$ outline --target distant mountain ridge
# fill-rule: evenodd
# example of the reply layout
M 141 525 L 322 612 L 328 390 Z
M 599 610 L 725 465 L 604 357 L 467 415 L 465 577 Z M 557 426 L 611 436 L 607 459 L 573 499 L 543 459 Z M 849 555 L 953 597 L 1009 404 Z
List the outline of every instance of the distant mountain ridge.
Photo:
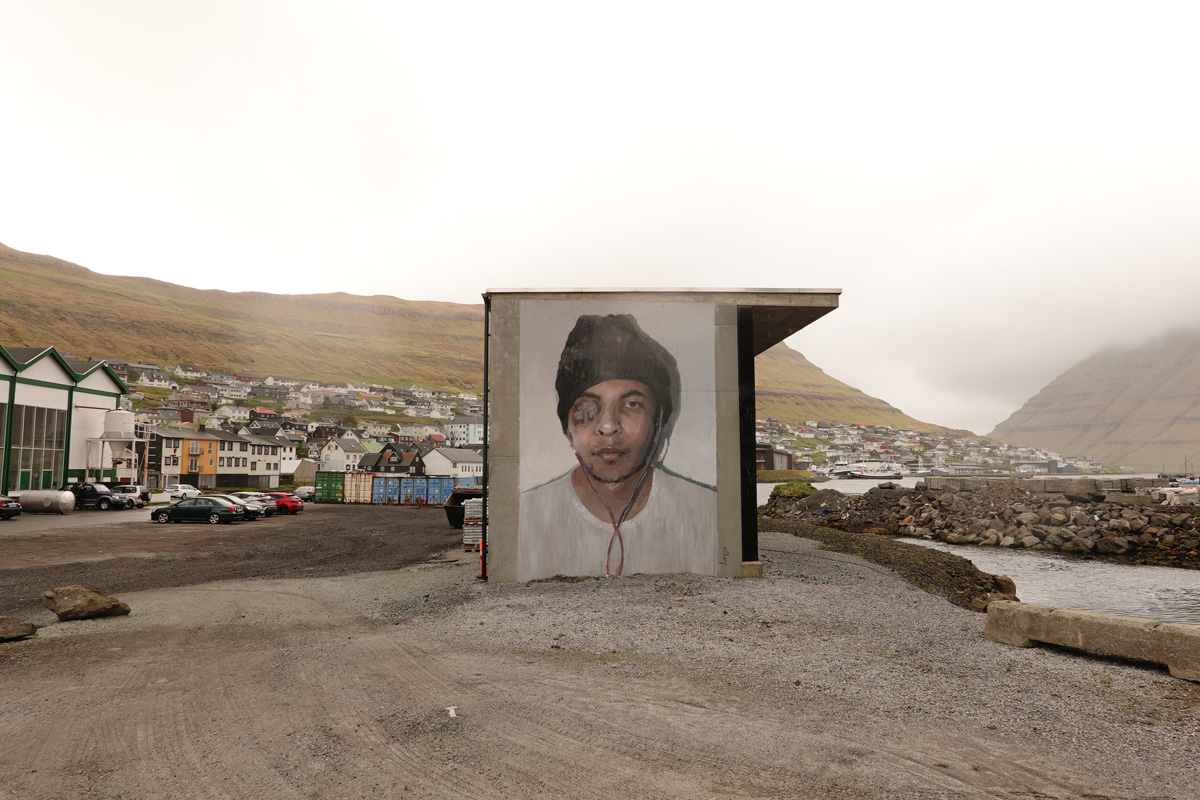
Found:
M 1200 471 L 1195 464 L 1200 458 L 1200 330 L 1179 330 L 1126 350 L 1107 349 L 1082 361 L 1060 375 L 988 435 L 1013 444 L 1039 447 L 1070 454 L 1087 455 L 1106 464 L 1123 465 L 1144 472 L 1183 472 L 1186 459 L 1190 472 Z
M 483 306 L 406 300 L 388 296 L 365 297 L 342 293 L 297 295 L 199 290 L 151 279 L 103 275 L 52 256 L 30 254 L 0 245 L 0 281 L 5 287 L 5 305 L 0 312 L 0 344 L 11 346 L 54 346 L 77 357 L 105 357 L 133 361 L 146 360 L 170 365 L 183 362 L 211 369 L 332 381 L 349 380 L 392 385 L 411 383 L 478 391 L 482 386 Z M 913 419 L 889 405 L 831 377 L 783 343 L 756 358 L 758 416 L 800 424 L 807 420 L 890 425 L 942 433 L 947 429 Z

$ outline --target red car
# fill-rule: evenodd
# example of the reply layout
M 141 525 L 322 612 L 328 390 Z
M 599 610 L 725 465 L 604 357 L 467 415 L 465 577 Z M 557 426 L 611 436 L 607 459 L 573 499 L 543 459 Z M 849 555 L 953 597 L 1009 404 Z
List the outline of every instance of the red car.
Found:
M 296 514 L 303 510 L 304 506 L 304 502 L 293 494 L 282 492 L 268 492 L 265 493 L 276 501 L 276 510 L 281 514 Z

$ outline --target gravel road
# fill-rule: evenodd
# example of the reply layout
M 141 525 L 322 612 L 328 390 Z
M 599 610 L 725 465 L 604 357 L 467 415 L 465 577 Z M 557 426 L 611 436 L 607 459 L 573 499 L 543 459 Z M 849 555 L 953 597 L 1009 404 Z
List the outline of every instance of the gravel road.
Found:
M 1200 688 L 1153 669 L 1044 648 L 1016 649 L 983 640 L 984 617 L 912 587 L 889 570 L 788 534 L 763 533 L 764 580 L 723 580 L 688 575 L 481 585 L 474 580 L 479 564 L 456 547 L 443 521 L 410 509 L 317 506 L 311 515 L 213 530 L 205 526 L 158 526 L 179 539 L 163 545 L 139 539 L 158 529 L 130 524 L 130 551 L 111 538 L 112 557 L 77 563 L 57 545 L 48 563 L 0 569 L 0 593 L 6 608 L 28 608 L 29 587 L 52 576 L 110 576 L 106 586 L 134 608 L 129 617 L 49 625 L 35 639 L 0 645 L 0 798 L 220 798 L 539 797 L 714 798 L 1200 798 Z

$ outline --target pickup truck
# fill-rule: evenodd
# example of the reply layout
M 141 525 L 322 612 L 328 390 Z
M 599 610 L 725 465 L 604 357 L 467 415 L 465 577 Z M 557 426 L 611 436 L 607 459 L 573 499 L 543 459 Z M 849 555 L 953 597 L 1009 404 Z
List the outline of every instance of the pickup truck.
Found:
M 105 484 L 85 482 L 69 484 L 65 489 L 75 495 L 75 504 L 77 508 L 95 508 L 101 510 L 133 508 L 135 499 L 113 493 Z

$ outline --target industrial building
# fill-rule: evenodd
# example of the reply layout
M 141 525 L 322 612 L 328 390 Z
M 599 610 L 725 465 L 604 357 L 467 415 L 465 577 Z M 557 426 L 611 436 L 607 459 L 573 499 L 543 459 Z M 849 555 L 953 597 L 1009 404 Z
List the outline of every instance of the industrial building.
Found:
M 87 478 L 102 480 L 115 478 L 112 449 L 106 442 L 106 414 L 119 409 L 122 396 L 128 393 L 126 385 L 105 362 L 85 362 L 61 355 L 52 347 L 0 347 L 0 495 L 27 490 L 60 488 L 73 480 Z

